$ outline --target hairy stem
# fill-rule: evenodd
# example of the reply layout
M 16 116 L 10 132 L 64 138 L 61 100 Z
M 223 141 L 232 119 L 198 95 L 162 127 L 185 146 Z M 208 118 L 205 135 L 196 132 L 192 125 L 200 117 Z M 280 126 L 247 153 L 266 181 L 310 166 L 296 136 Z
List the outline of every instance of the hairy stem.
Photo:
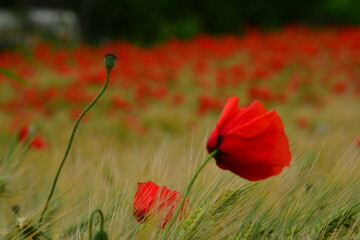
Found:
M 99 209 L 95 209 L 92 213 L 90 217 L 89 224 L 89 240 L 92 240 L 92 234 L 93 220 L 96 213 L 98 213 L 100 217 L 100 231 L 103 231 L 104 225 L 104 216 L 101 210 Z
M 218 153 L 218 150 L 213 150 L 215 151 L 211 152 L 197 170 L 193 176 L 187 187 L 186 191 L 183 197 L 181 202 L 177 208 L 177 209 L 171 220 L 166 227 L 164 231 L 163 238 L 161 239 L 165 240 L 168 235 L 168 233 L 170 229 L 175 222 L 182 209 L 183 206 L 192 187 L 196 179 L 205 166 L 212 158 L 214 156 Z
M 49 194 L 40 218 L 39 223 L 40 224 L 42 223 L 45 213 L 47 210 L 50 202 L 53 195 L 62 169 L 64 165 L 70 151 L 74 138 L 77 129 L 79 125 L 81 120 L 85 115 L 94 105 L 103 94 L 105 91 L 108 85 L 110 74 L 110 70 L 107 70 L 106 82 L 105 83 L 103 87 L 99 93 L 94 99 L 83 111 L 78 118 L 75 124 L 73 129 L 63 158 L 58 169 L 56 174 Z

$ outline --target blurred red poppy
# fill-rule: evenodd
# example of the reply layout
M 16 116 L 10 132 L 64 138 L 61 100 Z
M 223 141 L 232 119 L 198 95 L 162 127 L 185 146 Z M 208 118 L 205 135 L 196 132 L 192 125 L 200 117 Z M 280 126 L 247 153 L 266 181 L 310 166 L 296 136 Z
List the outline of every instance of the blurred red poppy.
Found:
M 33 136 L 35 137 L 31 140 L 30 145 L 32 148 L 40 150 L 47 148 L 47 144 L 44 140 L 44 139 L 38 136 Z
M 19 129 L 18 136 L 18 141 L 24 143 L 29 140 L 29 146 L 34 149 L 41 150 L 46 148 L 47 146 L 47 144 L 43 138 L 39 136 L 30 136 L 30 127 L 28 126 L 23 126 Z
M 220 152 L 215 155 L 216 163 L 221 169 L 228 170 L 250 181 L 255 181 L 263 179 L 279 174 L 285 166 L 290 164 L 291 155 L 289 147 L 288 139 L 284 132 L 284 128 L 281 120 L 277 113 L 273 110 L 268 112 L 260 101 L 255 101 L 248 107 L 238 107 L 238 96 L 229 98 L 217 123 L 207 142 L 207 149 L 209 153 L 216 149 Z
M 309 121 L 308 119 L 303 117 L 300 117 L 296 119 L 296 123 L 298 127 L 303 128 L 308 128 L 309 126 Z
M 355 146 L 359 148 L 360 148 L 360 135 L 356 137 L 354 141 Z
M 161 186 L 161 187 L 150 181 L 146 182 L 138 183 L 138 188 L 135 197 L 133 205 L 133 214 L 138 222 L 142 223 L 149 219 L 149 218 L 157 222 L 158 227 L 164 228 L 171 219 L 175 211 L 177 206 L 182 198 L 182 194 L 177 191 L 173 191 L 169 190 L 166 186 Z M 182 209 L 181 214 L 184 214 L 188 201 L 186 201 Z
M 25 140 L 28 138 L 29 134 L 29 128 L 28 126 L 24 126 L 20 128 L 18 134 L 18 140 L 21 142 L 27 141 Z

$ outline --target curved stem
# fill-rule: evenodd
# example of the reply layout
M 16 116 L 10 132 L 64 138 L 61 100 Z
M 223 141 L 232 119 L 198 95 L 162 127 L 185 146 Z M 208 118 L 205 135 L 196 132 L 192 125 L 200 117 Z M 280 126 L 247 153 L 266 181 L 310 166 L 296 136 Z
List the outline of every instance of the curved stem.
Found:
M 106 81 L 102 89 L 99 93 L 94 99 L 83 111 L 78 118 L 75 124 L 70 137 L 64 156 L 61 162 L 54 179 L 51 189 L 43 210 L 40 217 L 39 224 L 41 224 L 43 220 L 45 212 L 46 212 L 49 205 L 51 199 L 54 193 L 56 185 L 62 169 L 70 151 L 76 131 L 81 120 L 85 115 L 94 105 L 102 95 L 105 91 L 108 85 L 110 74 L 110 70 L 107 71 Z
M 168 235 L 168 233 L 170 229 L 175 222 L 181 210 L 194 183 L 199 174 L 205 166 L 212 158 L 214 156 L 218 153 L 218 150 L 215 150 L 208 155 L 208 156 L 196 171 L 187 187 L 186 191 L 183 197 L 181 202 L 177 208 L 177 209 L 174 215 L 171 220 L 166 227 L 164 231 L 163 238 L 161 239 L 165 240 Z
M 98 213 L 100 217 L 100 231 L 103 231 L 104 225 L 104 216 L 101 210 L 99 209 L 95 209 L 92 213 L 90 217 L 89 224 L 89 240 L 93 239 L 92 238 L 92 232 L 93 220 L 96 213 Z

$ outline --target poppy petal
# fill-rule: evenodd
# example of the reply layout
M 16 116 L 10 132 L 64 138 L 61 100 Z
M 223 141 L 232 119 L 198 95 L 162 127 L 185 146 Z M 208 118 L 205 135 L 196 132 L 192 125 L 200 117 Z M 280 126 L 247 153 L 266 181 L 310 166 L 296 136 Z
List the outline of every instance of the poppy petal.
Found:
M 289 143 L 281 120 L 277 113 L 273 110 L 268 112 L 262 103 L 258 101 L 254 101 L 249 107 L 237 107 L 238 102 L 238 98 L 232 97 L 227 102 L 216 126 L 210 135 L 207 144 L 207 149 L 209 153 L 216 149 L 221 152 L 215 156 L 217 166 L 223 169 L 228 170 L 248 180 L 255 181 L 267 178 L 279 174 L 285 166 L 290 165 L 291 153 L 289 147 Z M 220 138 L 222 142 L 218 142 Z

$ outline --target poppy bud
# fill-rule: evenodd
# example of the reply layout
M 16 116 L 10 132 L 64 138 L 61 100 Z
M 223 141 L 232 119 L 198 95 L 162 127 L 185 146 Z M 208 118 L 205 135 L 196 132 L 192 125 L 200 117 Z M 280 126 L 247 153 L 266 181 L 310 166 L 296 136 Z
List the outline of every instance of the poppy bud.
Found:
M 105 231 L 101 230 L 99 230 L 95 235 L 93 239 L 94 240 L 108 240 L 108 237 Z
M 104 56 L 104 64 L 108 72 L 110 72 L 113 67 L 115 66 L 116 60 L 117 59 L 116 55 L 112 54 L 113 53 L 109 53 Z
M 108 240 L 108 237 L 105 231 L 104 230 L 104 216 L 101 210 L 99 209 L 95 209 L 90 216 L 89 223 L 89 240 Z M 94 218 L 96 214 L 98 214 L 100 218 L 100 230 L 98 231 L 97 232 L 93 238 L 92 231 Z

